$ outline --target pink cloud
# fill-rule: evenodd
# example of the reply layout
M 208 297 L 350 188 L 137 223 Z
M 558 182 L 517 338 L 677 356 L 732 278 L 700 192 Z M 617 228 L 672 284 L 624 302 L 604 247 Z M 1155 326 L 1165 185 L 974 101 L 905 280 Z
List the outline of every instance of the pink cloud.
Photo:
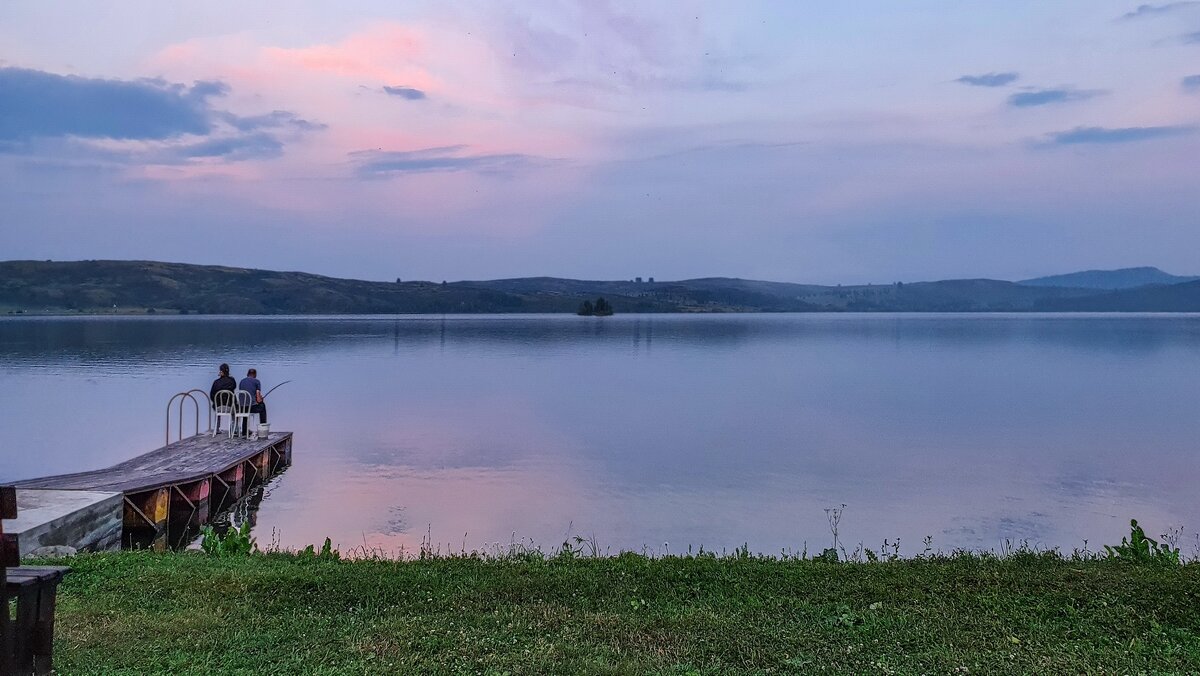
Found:
M 161 50 L 149 65 L 175 79 L 221 79 L 232 85 L 231 104 L 263 102 L 330 123 L 330 137 L 356 141 L 359 146 L 339 148 L 342 152 L 405 142 L 393 149 L 465 144 L 484 146 L 491 151 L 542 152 L 567 145 L 578 132 L 569 125 L 557 125 L 552 112 L 546 124 L 525 114 L 554 102 L 553 96 L 518 94 L 489 44 L 458 27 L 440 24 L 379 22 L 335 41 L 300 47 L 258 45 L 252 36 L 243 34 L 188 41 Z M 421 90 L 427 99 L 409 103 L 385 95 L 383 86 L 401 86 Z M 527 143 L 538 144 L 537 148 L 512 146 Z
M 540 170 L 500 177 L 466 170 L 431 174 L 402 174 L 366 180 L 356 177 L 352 153 L 365 150 L 404 152 L 460 145 L 470 155 L 520 155 L 556 159 L 590 156 L 597 143 L 583 131 L 588 125 L 578 112 L 562 108 L 540 93 L 522 94 L 515 74 L 509 71 L 479 32 L 444 23 L 375 22 L 352 34 L 314 44 L 287 47 L 268 44 L 258 35 L 247 33 L 195 39 L 163 49 L 149 62 L 149 70 L 174 81 L 221 79 L 231 87 L 222 104 L 242 115 L 280 108 L 328 125 L 327 129 L 287 144 L 283 158 L 228 173 L 209 166 L 153 170 L 148 176 L 168 181 L 198 180 L 191 190 L 235 195 L 249 203 L 306 216 L 310 223 L 351 219 L 362 228 L 424 232 L 483 232 L 503 236 L 524 236 L 552 221 L 561 200 L 586 180 L 586 171 Z M 427 96 L 414 102 L 386 95 L 383 86 L 415 87 Z
M 430 41 L 422 28 L 392 23 L 373 25 L 362 32 L 348 36 L 339 42 L 298 48 L 264 47 L 262 51 L 264 66 L 274 70 L 298 69 L 312 73 L 330 74 L 338 77 L 384 85 L 401 85 L 426 90 L 445 89 L 421 62 L 429 57 L 424 45 Z

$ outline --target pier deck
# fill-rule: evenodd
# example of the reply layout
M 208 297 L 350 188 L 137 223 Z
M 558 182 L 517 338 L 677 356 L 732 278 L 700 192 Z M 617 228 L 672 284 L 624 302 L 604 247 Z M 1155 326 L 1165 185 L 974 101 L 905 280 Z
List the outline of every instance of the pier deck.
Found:
M 123 540 L 129 543 L 131 531 L 152 531 L 154 542 L 165 541 L 170 527 L 188 527 L 207 523 L 211 512 L 243 496 L 250 487 L 263 481 L 291 462 L 292 432 L 273 432 L 259 439 L 227 438 L 224 434 L 213 437 L 202 434 L 183 439 L 113 466 L 98 470 L 26 480 L 15 483 L 18 489 L 47 489 L 121 492 L 124 499 Z

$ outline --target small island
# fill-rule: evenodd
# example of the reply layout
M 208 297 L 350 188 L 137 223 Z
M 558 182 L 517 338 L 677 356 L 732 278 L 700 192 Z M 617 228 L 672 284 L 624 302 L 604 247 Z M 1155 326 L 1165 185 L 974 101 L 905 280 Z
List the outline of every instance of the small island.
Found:
M 614 314 L 612 306 L 604 297 L 598 297 L 594 304 L 589 300 L 583 301 L 576 313 L 581 316 L 610 316 Z

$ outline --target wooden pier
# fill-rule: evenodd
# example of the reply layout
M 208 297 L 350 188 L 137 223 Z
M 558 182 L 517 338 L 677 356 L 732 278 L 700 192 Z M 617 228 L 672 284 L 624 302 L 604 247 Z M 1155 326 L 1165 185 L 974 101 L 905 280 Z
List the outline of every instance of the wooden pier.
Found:
M 291 463 L 292 432 L 273 432 L 266 436 L 255 439 L 229 438 L 222 433 L 214 437 L 202 434 L 183 439 L 108 468 L 92 471 L 27 480 L 15 483 L 18 489 L 82 490 L 120 492 L 124 496 L 123 541 L 128 544 L 134 534 L 150 534 L 150 540 L 157 546 L 165 545 L 171 532 L 206 524 L 214 513 L 245 495 L 252 487 L 265 481 Z

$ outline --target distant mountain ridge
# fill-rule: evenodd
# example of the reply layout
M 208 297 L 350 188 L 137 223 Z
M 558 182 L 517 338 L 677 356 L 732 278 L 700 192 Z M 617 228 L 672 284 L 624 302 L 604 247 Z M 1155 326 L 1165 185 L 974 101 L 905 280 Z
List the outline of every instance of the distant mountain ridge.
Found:
M 1198 276 L 1178 276 L 1163 271 L 1155 267 L 1134 267 L 1114 270 L 1091 270 L 1024 280 L 1017 283 L 1028 286 L 1113 290 L 1130 289 L 1145 286 L 1178 284 L 1200 280 Z
M 1085 311 L 1108 312 L 1200 312 L 1200 280 L 1168 285 L 1158 282 L 1116 289 L 1094 285 L 1173 277 L 1152 267 L 1116 271 L 1089 271 L 1019 282 L 985 279 L 966 279 L 875 285 L 832 286 L 726 278 L 705 278 L 662 282 L 583 280 L 542 277 L 438 283 L 425 281 L 385 282 L 342 279 L 304 273 L 147 261 L 0 261 L 0 313 L 346 314 L 575 313 L 582 301 L 605 297 L 618 313 L 661 312 L 982 312 Z M 1059 286 L 1065 278 L 1094 286 Z

